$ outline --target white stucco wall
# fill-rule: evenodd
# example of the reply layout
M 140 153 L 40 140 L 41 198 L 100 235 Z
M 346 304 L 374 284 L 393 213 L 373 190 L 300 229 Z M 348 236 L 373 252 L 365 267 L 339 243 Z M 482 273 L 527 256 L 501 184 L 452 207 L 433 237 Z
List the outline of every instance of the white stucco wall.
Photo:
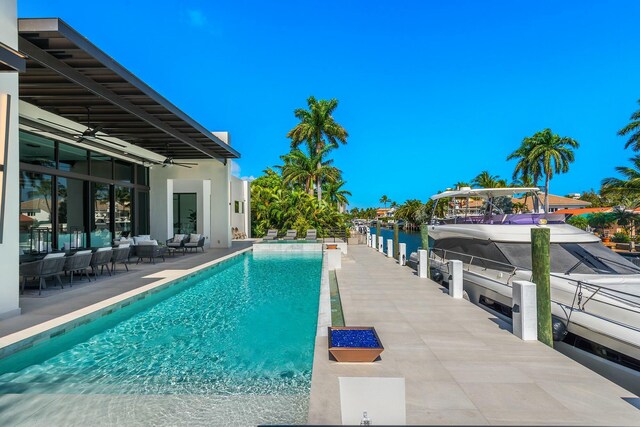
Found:
M 0 76 L 0 93 L 7 93 L 11 95 L 11 116 L 9 126 L 10 135 L 6 168 L 7 179 L 6 183 L 5 218 L 3 242 L 0 246 L 0 271 L 2 271 L 2 280 L 0 280 L 0 319 L 19 314 L 19 235 L 19 173 L 18 118 L 18 74 L 14 72 L 2 72 Z M 0 4 L 0 41 L 12 48 L 17 50 L 17 37 L 16 0 L 2 0 Z
M 250 238 L 250 214 L 251 210 L 250 203 L 249 186 L 247 181 L 232 176 L 230 184 L 231 194 L 230 217 L 231 215 L 231 227 L 237 227 L 239 231 L 244 232 Z M 237 200 L 240 204 L 240 213 L 235 213 L 235 203 Z M 244 213 L 242 210 L 242 203 L 244 203 Z
M 199 164 L 189 169 L 175 165 L 167 167 L 155 166 L 150 171 L 150 229 L 152 237 L 159 240 L 165 240 L 173 235 L 173 192 L 194 192 L 198 193 L 198 230 L 203 233 L 206 239 L 205 246 L 226 248 L 231 246 L 230 195 L 230 162 L 226 165 L 216 160 L 181 160 Z

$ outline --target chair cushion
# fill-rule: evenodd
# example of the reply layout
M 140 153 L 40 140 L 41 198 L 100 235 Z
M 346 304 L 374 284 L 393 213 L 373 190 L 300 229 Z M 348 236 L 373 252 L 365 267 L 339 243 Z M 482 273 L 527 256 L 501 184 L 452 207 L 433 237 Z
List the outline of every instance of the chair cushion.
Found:
M 189 244 L 190 243 L 198 243 L 198 242 L 200 239 L 201 235 L 199 234 L 190 234 Z
M 47 254 L 44 258 L 44 259 L 48 259 L 64 257 L 65 255 L 64 251 L 59 253 L 53 253 Z
M 139 241 L 138 244 L 140 246 L 157 246 L 158 244 L 157 240 L 142 240 L 144 241 Z
M 97 249 L 96 252 L 99 252 L 110 251 L 113 249 L 110 247 L 101 247 Z
M 197 247 L 198 242 L 192 243 L 193 242 L 191 242 L 185 243 L 185 246 L 188 247 Z
M 130 246 L 130 244 L 128 243 L 122 243 L 117 247 L 122 248 L 129 248 Z
M 74 255 L 74 256 L 79 255 L 84 255 L 92 253 L 92 251 L 90 250 L 83 250 L 81 251 L 77 251 Z
M 179 243 L 185 238 L 185 234 L 175 234 L 173 238 L 173 242 L 175 243 Z

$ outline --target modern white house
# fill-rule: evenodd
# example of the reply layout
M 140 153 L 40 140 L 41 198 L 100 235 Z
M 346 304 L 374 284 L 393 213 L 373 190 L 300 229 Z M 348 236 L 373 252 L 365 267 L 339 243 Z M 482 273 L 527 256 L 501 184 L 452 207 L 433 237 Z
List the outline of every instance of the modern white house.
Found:
M 0 262 L 3 278 L 0 282 L 0 319 L 19 314 L 19 266 L 21 254 L 32 254 L 72 248 L 108 246 L 121 237 L 148 234 L 161 243 L 175 234 L 198 233 L 205 237 L 205 247 L 224 248 L 231 246 L 232 229 L 236 227 L 249 235 L 250 202 L 247 183 L 231 176 L 232 162 L 241 156 L 229 143 L 228 133 L 210 131 L 191 118 L 60 19 L 17 19 L 15 1 L 0 1 L 0 168 L 2 188 Z

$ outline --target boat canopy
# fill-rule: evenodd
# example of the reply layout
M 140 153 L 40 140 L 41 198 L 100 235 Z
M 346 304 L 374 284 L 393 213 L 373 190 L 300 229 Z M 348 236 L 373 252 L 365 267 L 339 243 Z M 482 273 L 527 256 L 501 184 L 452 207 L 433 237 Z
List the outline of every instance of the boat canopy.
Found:
M 526 188 L 477 188 L 463 187 L 458 190 L 450 190 L 435 195 L 431 197 L 432 200 L 436 200 L 444 198 L 459 197 L 476 197 L 486 199 L 494 197 L 508 196 L 512 197 L 517 194 L 528 193 L 536 194 L 540 192 L 540 189 L 536 187 Z

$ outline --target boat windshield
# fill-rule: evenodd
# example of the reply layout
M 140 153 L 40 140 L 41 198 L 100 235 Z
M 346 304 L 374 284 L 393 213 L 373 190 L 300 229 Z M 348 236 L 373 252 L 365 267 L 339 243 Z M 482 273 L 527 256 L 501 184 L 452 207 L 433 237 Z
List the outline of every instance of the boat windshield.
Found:
M 628 260 L 598 242 L 592 243 L 552 243 L 550 247 L 551 269 L 552 273 L 571 274 L 640 274 L 640 268 Z M 496 242 L 496 245 L 512 265 L 531 270 L 531 243 L 518 243 Z

